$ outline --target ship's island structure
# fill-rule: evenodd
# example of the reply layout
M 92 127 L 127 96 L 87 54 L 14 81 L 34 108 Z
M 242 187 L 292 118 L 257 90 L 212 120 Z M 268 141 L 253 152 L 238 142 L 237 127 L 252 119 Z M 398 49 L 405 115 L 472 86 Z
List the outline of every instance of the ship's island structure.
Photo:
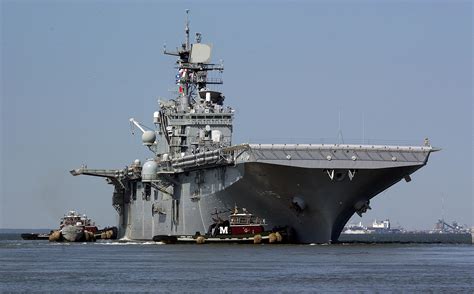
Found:
M 410 175 L 427 164 L 430 153 L 436 151 L 426 138 L 422 146 L 400 146 L 333 144 L 232 144 L 234 109 L 224 105 L 225 96 L 221 92 L 210 89 L 213 84 L 221 84 L 222 80 L 210 77 L 210 71 L 223 72 L 222 64 L 211 63 L 212 46 L 201 43 L 202 35 L 196 32 L 195 44 L 190 43 L 189 20 L 185 22 L 185 42 L 176 51 L 170 52 L 165 49 L 163 53 L 177 57 L 177 97 L 168 101 L 159 101 L 159 110 L 153 113 L 154 130 L 148 129 L 134 119 L 129 120 L 142 131 L 142 143 L 153 152 L 153 157 L 142 164 L 138 159 L 125 169 L 90 169 L 83 167 L 70 171 L 74 175 L 87 175 L 103 177 L 114 187 L 112 202 L 118 214 L 118 237 L 136 240 L 152 240 L 154 236 L 186 236 L 207 235 L 214 222 L 213 215 L 215 211 L 231 211 L 236 207 L 244 208 L 265 221 L 266 227 L 285 228 L 294 243 L 325 243 L 337 241 L 344 226 L 355 212 L 360 215 L 370 209 L 370 199 L 401 180 L 410 181 Z

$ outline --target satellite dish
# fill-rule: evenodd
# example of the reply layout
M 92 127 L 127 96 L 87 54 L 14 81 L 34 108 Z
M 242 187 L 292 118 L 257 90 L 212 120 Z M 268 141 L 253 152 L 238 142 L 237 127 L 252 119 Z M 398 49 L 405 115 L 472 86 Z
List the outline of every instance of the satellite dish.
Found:
M 211 56 L 212 46 L 208 44 L 206 44 L 196 43 L 192 45 L 191 52 L 190 62 L 193 63 L 209 63 L 211 59 Z

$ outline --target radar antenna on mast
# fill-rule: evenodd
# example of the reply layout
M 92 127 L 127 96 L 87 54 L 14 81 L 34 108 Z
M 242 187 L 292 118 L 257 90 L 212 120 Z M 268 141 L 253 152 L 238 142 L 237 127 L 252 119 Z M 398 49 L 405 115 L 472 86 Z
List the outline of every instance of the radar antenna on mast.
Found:
M 185 26 L 186 42 L 186 49 L 188 50 L 190 49 L 189 32 L 190 31 L 189 26 L 189 9 L 186 9 L 186 22 Z

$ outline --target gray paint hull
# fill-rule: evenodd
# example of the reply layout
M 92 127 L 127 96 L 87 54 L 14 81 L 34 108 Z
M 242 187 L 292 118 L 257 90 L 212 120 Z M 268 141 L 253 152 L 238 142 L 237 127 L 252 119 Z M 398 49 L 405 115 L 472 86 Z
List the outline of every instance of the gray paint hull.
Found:
M 76 242 L 81 240 L 84 236 L 84 231 L 82 227 L 77 226 L 67 225 L 68 226 L 64 226 L 61 230 L 61 233 L 63 237 L 66 241 L 72 242 Z
M 274 226 L 288 226 L 292 228 L 295 243 L 324 243 L 336 241 L 344 225 L 356 211 L 358 204 L 365 202 L 423 166 L 425 164 L 419 164 L 388 168 L 368 169 L 359 169 L 352 179 L 345 173 L 331 179 L 326 169 L 318 168 L 307 168 L 256 162 L 244 162 L 234 166 L 220 167 L 184 173 L 179 176 L 180 185 L 176 185 L 172 192 L 172 196 L 159 192 L 147 198 L 140 183 L 138 186 L 136 199 L 131 198 L 125 205 L 119 220 L 120 235 L 129 239 L 150 240 L 156 235 L 172 235 L 205 233 L 212 222 L 211 213 L 233 208 L 235 205 L 265 219 L 269 230 Z M 299 201 L 301 207 L 294 207 L 295 198 Z

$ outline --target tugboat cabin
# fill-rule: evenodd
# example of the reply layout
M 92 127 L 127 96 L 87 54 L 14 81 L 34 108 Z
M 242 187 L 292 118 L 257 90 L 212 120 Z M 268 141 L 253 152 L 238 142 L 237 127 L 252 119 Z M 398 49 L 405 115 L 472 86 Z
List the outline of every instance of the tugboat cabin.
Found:
M 247 212 L 245 208 L 244 208 L 242 213 L 239 213 L 237 209 L 235 209 L 233 214 L 231 214 L 229 218 L 230 223 L 231 235 L 248 234 L 255 234 L 263 232 L 263 227 L 265 224 L 265 220 L 255 216 Z

